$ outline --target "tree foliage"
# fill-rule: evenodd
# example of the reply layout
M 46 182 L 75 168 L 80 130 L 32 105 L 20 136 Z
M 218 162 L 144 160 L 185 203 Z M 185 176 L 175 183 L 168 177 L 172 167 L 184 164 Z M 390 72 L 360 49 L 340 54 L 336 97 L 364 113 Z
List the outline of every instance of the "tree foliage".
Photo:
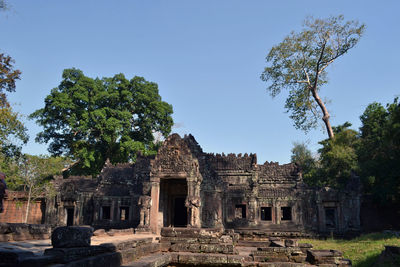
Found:
M 6 177 L 8 188 L 11 190 L 27 192 L 27 205 L 25 213 L 25 222 L 27 222 L 30 209 L 30 203 L 36 199 L 45 195 L 49 196 L 54 193 L 54 189 L 51 183 L 49 183 L 55 175 L 60 175 L 67 164 L 70 164 L 70 160 L 60 157 L 36 156 L 25 154 L 15 158 L 8 158 L 0 157 L 0 164 L 2 171 L 6 173 Z
M 378 103 L 373 103 L 368 106 L 360 118 L 362 123 L 360 130 L 361 142 L 358 150 L 358 154 L 360 167 L 360 174 L 363 179 L 365 191 L 371 194 L 380 204 L 400 204 L 400 104 L 397 97 L 392 104 L 387 104 L 386 108 Z
M 333 138 L 321 141 L 322 148 L 318 151 L 320 154 L 320 162 L 319 169 L 316 173 L 316 177 L 318 178 L 320 184 L 327 185 L 339 188 L 343 187 L 347 184 L 353 173 L 358 173 L 358 162 L 357 153 L 356 153 L 359 141 L 358 132 L 348 128 L 352 125 L 347 122 L 344 124 L 333 128 L 335 135 Z
M 376 202 L 384 206 L 396 205 L 400 204 L 400 104 L 397 98 L 391 103 L 386 105 L 386 108 L 379 103 L 373 103 L 368 106 L 360 117 L 362 123 L 359 132 L 348 128 L 352 125 L 347 123 L 337 127 L 333 127 L 335 134 L 333 138 L 324 140 L 319 143 L 323 146 L 319 151 L 320 157 L 311 168 L 306 169 L 304 177 L 305 182 L 311 185 L 322 186 L 329 186 L 340 188 L 346 185 L 350 177 L 355 174 L 358 175 L 363 183 L 364 193 L 372 196 Z M 305 159 L 309 158 L 310 152 L 300 145 L 297 145 L 292 151 L 292 161 L 296 160 L 307 166 Z
M 295 163 L 300 166 L 304 180 L 307 181 L 310 179 L 313 174 L 313 170 L 316 168 L 317 160 L 313 157 L 312 153 L 307 147 L 305 143 L 301 143 L 295 142 L 293 147 L 291 151 L 292 153 L 291 158 L 291 162 Z
M 53 178 L 53 176 L 62 174 L 64 169 L 72 163 L 71 160 L 64 157 L 52 157 L 45 155 L 40 155 L 38 156 L 26 154 L 22 154 L 21 156 L 14 158 L 5 157 L 0 154 L 0 168 L 6 175 L 7 185 L 10 190 L 19 191 L 28 191 L 31 181 L 35 181 L 34 185 L 38 184 L 41 185 L 45 184 Z
M 280 43 L 272 48 L 266 58 L 268 64 L 261 76 L 262 80 L 270 83 L 267 89 L 273 98 L 284 89 L 288 90 L 289 94 L 286 100 L 285 109 L 290 113 L 290 117 L 294 122 L 294 126 L 298 129 L 306 131 L 316 127 L 319 115 L 322 111 L 322 119 L 325 124 L 329 138 L 333 138 L 334 134 L 329 120 L 330 116 L 324 102 L 320 98 L 319 93 L 321 86 L 327 83 L 327 74 L 326 70 L 329 65 L 356 45 L 364 31 L 365 25 L 359 25 L 358 22 L 350 21 L 344 22 L 343 16 L 339 16 L 326 19 L 317 19 L 309 18 L 305 20 L 303 30 L 298 33 L 293 32 Z
M 21 145 L 27 143 L 28 139 L 27 131 L 20 119 L 20 113 L 14 112 L 7 98 L 7 93 L 15 91 L 16 85 L 15 86 L 16 80 L 20 79 L 21 72 L 19 70 L 15 70 L 13 65 L 14 61 L 11 57 L 1 53 L 0 56 L 0 153 L 1 153 L 9 157 L 15 156 L 19 154 L 21 149 Z
M 136 153 L 140 151 L 145 154 L 155 153 L 153 132 L 160 132 L 164 137 L 170 133 L 173 122 L 171 115 L 172 111 L 172 106 L 161 100 L 156 83 L 150 82 L 141 77 L 135 77 L 130 80 L 126 79 L 122 73 L 110 78 L 94 79 L 86 76 L 79 69 L 67 69 L 63 72 L 61 84 L 52 90 L 45 100 L 45 107 L 36 111 L 30 115 L 40 125 L 44 127 L 43 131 L 38 134 L 36 140 L 43 143 L 50 142 L 49 151 L 52 155 L 65 155 L 77 160 L 72 173 L 96 175 L 101 169 L 108 157 L 112 163 L 127 162 L 135 159 Z
M 306 152 L 302 152 L 303 165 L 306 166 L 303 172 L 304 181 L 308 184 L 314 186 L 328 186 L 336 188 L 341 188 L 345 186 L 353 175 L 358 172 L 358 162 L 357 151 L 359 143 L 359 137 L 358 132 L 348 128 L 352 125 L 347 122 L 342 125 L 332 128 L 335 134 L 334 137 L 323 140 L 318 143 L 322 146 L 318 151 L 319 155 L 319 159 L 313 159 L 311 156 L 311 152 L 306 148 L 304 148 Z M 301 146 L 294 147 L 299 151 L 304 151 Z M 292 161 L 293 161 L 295 154 L 293 154 Z

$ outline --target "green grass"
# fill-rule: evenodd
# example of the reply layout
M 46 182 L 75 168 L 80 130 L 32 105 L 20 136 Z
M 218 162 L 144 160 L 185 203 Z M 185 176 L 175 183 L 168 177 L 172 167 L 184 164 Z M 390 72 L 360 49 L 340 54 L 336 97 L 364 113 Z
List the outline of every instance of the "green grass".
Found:
M 385 245 L 389 245 L 400 246 L 400 238 L 389 234 L 377 233 L 370 233 L 351 240 L 333 239 L 322 240 L 306 239 L 299 240 L 299 242 L 304 243 L 311 243 L 314 247 L 314 249 L 333 249 L 342 251 L 344 255 L 344 258 L 351 259 L 354 267 L 368 267 L 372 266 L 376 261 L 383 250 Z

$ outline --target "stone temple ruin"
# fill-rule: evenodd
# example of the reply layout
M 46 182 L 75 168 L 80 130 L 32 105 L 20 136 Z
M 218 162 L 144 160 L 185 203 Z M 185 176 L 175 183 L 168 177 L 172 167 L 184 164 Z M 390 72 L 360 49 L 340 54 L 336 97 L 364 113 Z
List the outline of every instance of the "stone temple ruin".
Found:
M 164 227 L 205 228 L 232 229 L 244 239 L 275 235 L 280 236 L 299 236 L 307 234 L 335 234 L 339 235 L 360 231 L 360 182 L 355 178 L 341 191 L 324 188 L 312 188 L 303 183 L 301 171 L 297 165 L 291 164 L 280 165 L 272 162 L 259 165 L 255 154 L 224 155 L 204 153 L 192 135 L 182 138 L 177 134 L 173 134 L 165 141 L 155 157 L 138 156 L 134 164 L 105 165 L 97 180 L 85 177 L 71 177 L 67 179 L 56 179 L 57 196 L 46 200 L 45 224 L 54 225 L 90 225 L 96 229 L 113 229 L 136 228 L 136 231 L 150 232 L 159 234 Z

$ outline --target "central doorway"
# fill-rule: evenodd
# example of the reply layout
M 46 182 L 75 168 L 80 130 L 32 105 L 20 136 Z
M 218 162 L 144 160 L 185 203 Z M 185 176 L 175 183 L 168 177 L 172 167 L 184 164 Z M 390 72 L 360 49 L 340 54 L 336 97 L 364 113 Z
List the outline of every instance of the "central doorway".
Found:
M 173 226 L 178 227 L 186 227 L 187 223 L 187 209 L 185 206 L 185 198 L 183 197 L 176 197 L 174 200 L 174 209 Z
M 160 182 L 160 198 L 159 213 L 162 217 L 162 227 L 187 227 L 187 209 L 185 206 L 185 202 L 187 195 L 187 184 L 186 179 L 162 179 Z

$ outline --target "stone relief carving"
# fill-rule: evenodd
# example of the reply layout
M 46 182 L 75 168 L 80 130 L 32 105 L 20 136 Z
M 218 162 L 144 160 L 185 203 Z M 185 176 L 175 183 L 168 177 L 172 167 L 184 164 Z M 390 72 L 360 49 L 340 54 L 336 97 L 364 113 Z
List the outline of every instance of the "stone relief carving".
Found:
M 186 198 L 185 205 L 187 207 L 188 213 L 188 225 L 192 227 L 200 227 L 200 211 L 201 201 L 200 197 L 194 196 L 189 196 Z
M 139 197 L 138 204 L 140 208 L 140 218 L 139 227 L 149 227 L 150 225 L 150 211 L 152 204 L 152 198 L 149 196 L 144 195 Z

